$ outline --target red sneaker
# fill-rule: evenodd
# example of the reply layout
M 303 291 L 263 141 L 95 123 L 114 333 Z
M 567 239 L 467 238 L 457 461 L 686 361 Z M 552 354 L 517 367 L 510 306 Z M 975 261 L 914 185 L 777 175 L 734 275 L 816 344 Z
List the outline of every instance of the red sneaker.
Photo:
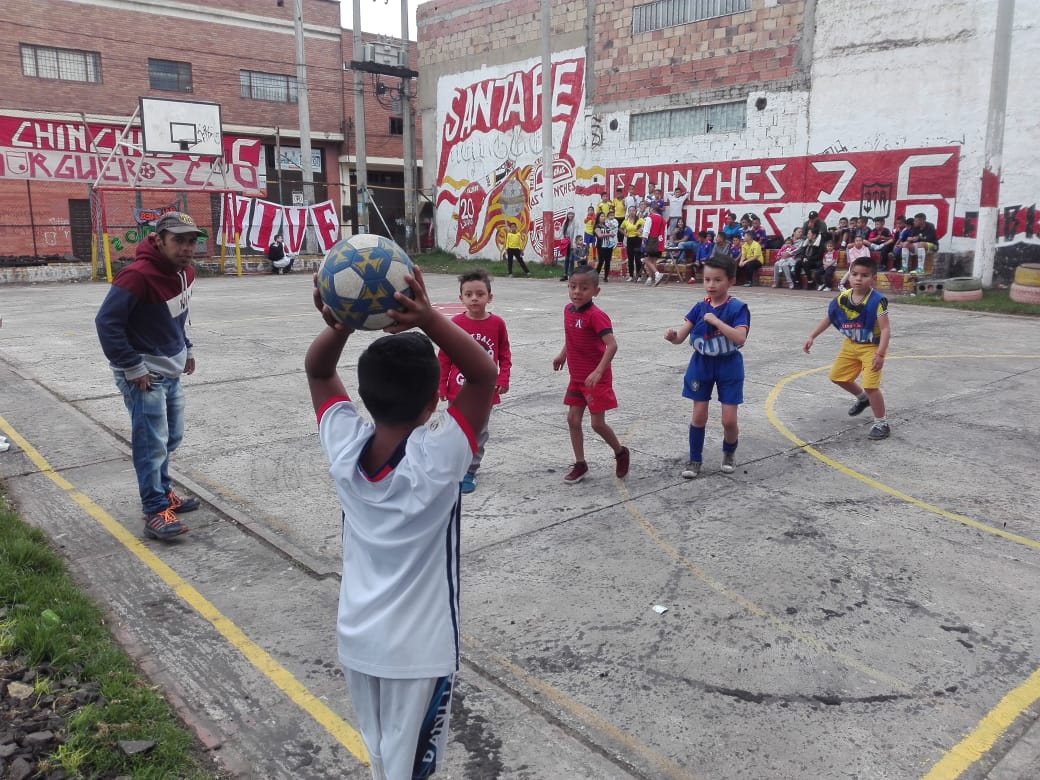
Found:
M 589 470 L 586 462 L 576 462 L 572 467 L 571 471 L 564 477 L 564 482 L 568 484 L 575 484 L 581 482 L 585 477 Z
M 615 456 L 616 462 L 616 477 L 620 479 L 625 477 L 629 471 L 630 461 L 630 452 L 627 447 L 623 447 Z

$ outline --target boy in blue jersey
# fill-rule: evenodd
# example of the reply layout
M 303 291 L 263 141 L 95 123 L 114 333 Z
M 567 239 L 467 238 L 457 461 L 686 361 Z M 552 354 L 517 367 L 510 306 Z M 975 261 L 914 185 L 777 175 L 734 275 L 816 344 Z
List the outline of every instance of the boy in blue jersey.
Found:
M 744 368 L 740 349 L 745 344 L 750 324 L 750 313 L 745 303 L 728 295 L 735 280 L 736 268 L 732 259 L 714 254 L 705 261 L 703 276 L 707 298 L 697 303 L 687 314 L 683 324 L 678 330 L 668 329 L 664 339 L 674 344 L 682 344 L 688 337 L 693 351 L 684 379 L 683 396 L 693 400 L 694 404 L 689 432 L 689 462 L 680 475 L 686 479 L 693 479 L 700 473 L 708 412 L 713 386 L 717 386 L 724 434 L 722 472 L 731 474 L 735 469 L 735 454 L 738 444 L 738 407 L 743 401 Z
M 850 289 L 843 291 L 830 302 L 827 315 L 815 327 L 802 347 L 808 355 L 816 338 L 832 325 L 846 337 L 829 374 L 830 380 L 855 396 L 856 400 L 847 412 L 851 416 L 858 415 L 870 406 L 874 415 L 874 421 L 867 438 L 874 440 L 887 439 L 891 431 L 886 416 L 885 402 L 880 389 L 881 374 L 890 339 L 890 323 L 887 306 L 887 299 L 873 288 L 877 268 L 869 257 L 855 259 L 850 267 L 849 276 Z M 862 373 L 862 386 L 855 381 Z
M 477 449 L 477 434 L 487 423 L 499 370 L 478 341 L 432 308 L 418 267 L 408 281 L 415 300 L 396 294 L 401 311 L 389 313 L 395 322 L 386 335 L 371 343 L 358 359 L 358 392 L 375 424 L 363 420 L 338 375 L 337 365 L 351 330 L 336 322 L 314 288 L 314 300 L 329 327 L 317 336 L 307 352 L 305 367 L 320 438 L 343 510 L 343 565 L 337 625 L 338 650 L 375 780 L 407 780 L 432 776 L 446 744 L 452 687 L 459 660 L 459 565 L 460 483 Z M 467 379 L 446 411 L 437 413 L 440 368 L 431 338 Z M 416 326 L 427 334 L 402 332 Z

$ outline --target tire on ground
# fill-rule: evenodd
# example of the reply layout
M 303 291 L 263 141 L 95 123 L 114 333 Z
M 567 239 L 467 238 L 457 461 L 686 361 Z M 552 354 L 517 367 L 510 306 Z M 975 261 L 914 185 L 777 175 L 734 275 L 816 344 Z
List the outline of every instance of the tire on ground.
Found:
M 983 296 L 983 292 L 981 288 L 976 290 L 950 290 L 947 286 L 943 293 L 943 300 L 948 302 L 965 301 L 972 301 L 981 300 Z
M 1014 277 L 1014 283 L 1026 287 L 1040 287 L 1040 264 L 1022 264 L 1016 267 Z
M 1028 286 L 1016 283 L 1012 283 L 1010 290 L 1010 299 L 1015 302 L 1040 305 L 1040 286 Z
M 982 289 L 981 279 L 973 277 L 956 277 L 944 280 L 944 290 L 958 292 L 980 290 Z

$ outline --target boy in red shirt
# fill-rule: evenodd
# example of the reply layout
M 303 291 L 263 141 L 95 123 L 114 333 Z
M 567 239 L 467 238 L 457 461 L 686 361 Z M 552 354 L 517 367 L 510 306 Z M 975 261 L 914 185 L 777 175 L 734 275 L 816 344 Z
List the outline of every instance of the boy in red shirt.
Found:
M 502 318 L 487 311 L 487 306 L 493 299 L 490 276 L 484 270 L 478 269 L 459 275 L 460 289 L 460 298 L 467 310 L 452 318 L 452 322 L 471 335 L 486 351 L 498 368 L 498 377 L 492 404 L 500 403 L 500 395 L 508 391 L 511 366 L 511 353 L 506 325 Z M 439 398 L 452 404 L 466 379 L 443 349 L 437 354 L 441 369 Z M 488 425 L 486 422 L 477 438 L 478 446 L 470 466 L 461 483 L 462 494 L 474 493 L 476 487 L 475 475 L 481 464 L 489 436 Z
M 612 386 L 611 362 L 618 349 L 610 318 L 592 302 L 600 291 L 598 275 L 592 267 L 581 267 L 573 272 L 568 282 L 570 304 L 564 309 L 565 346 L 553 361 L 553 369 L 559 371 L 567 363 L 571 377 L 563 403 L 569 407 L 568 425 L 575 461 L 570 472 L 563 478 L 566 484 L 575 484 L 583 480 L 589 471 L 585 459 L 582 421 L 586 406 L 590 413 L 592 428 L 615 452 L 617 478 L 623 478 L 628 474 L 630 457 L 629 449 L 621 445 L 616 435 L 605 419 L 605 412 L 618 406 Z

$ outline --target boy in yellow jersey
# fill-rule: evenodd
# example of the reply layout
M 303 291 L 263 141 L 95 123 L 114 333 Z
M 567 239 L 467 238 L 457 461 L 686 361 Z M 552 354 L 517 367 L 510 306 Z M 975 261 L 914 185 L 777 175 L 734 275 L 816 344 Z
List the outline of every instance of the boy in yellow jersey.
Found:
M 506 249 L 507 273 L 509 277 L 513 276 L 513 264 L 514 260 L 518 262 L 524 273 L 525 278 L 531 275 L 523 259 L 522 254 L 522 249 L 525 243 L 525 236 L 519 232 L 517 224 L 514 222 L 509 224 L 509 232 L 507 233 L 505 245 Z
M 855 396 L 856 400 L 847 413 L 855 417 L 870 406 L 874 415 L 874 421 L 867 438 L 873 440 L 887 439 L 891 432 L 887 421 L 885 402 L 880 389 L 881 374 L 891 335 L 887 299 L 873 288 L 876 271 L 873 261 L 868 257 L 854 259 L 849 274 L 850 289 L 842 291 L 829 305 L 828 314 L 815 327 L 803 346 L 804 352 L 809 353 L 816 338 L 832 324 L 846 338 L 829 374 L 830 380 Z M 862 373 L 862 387 L 855 381 Z

